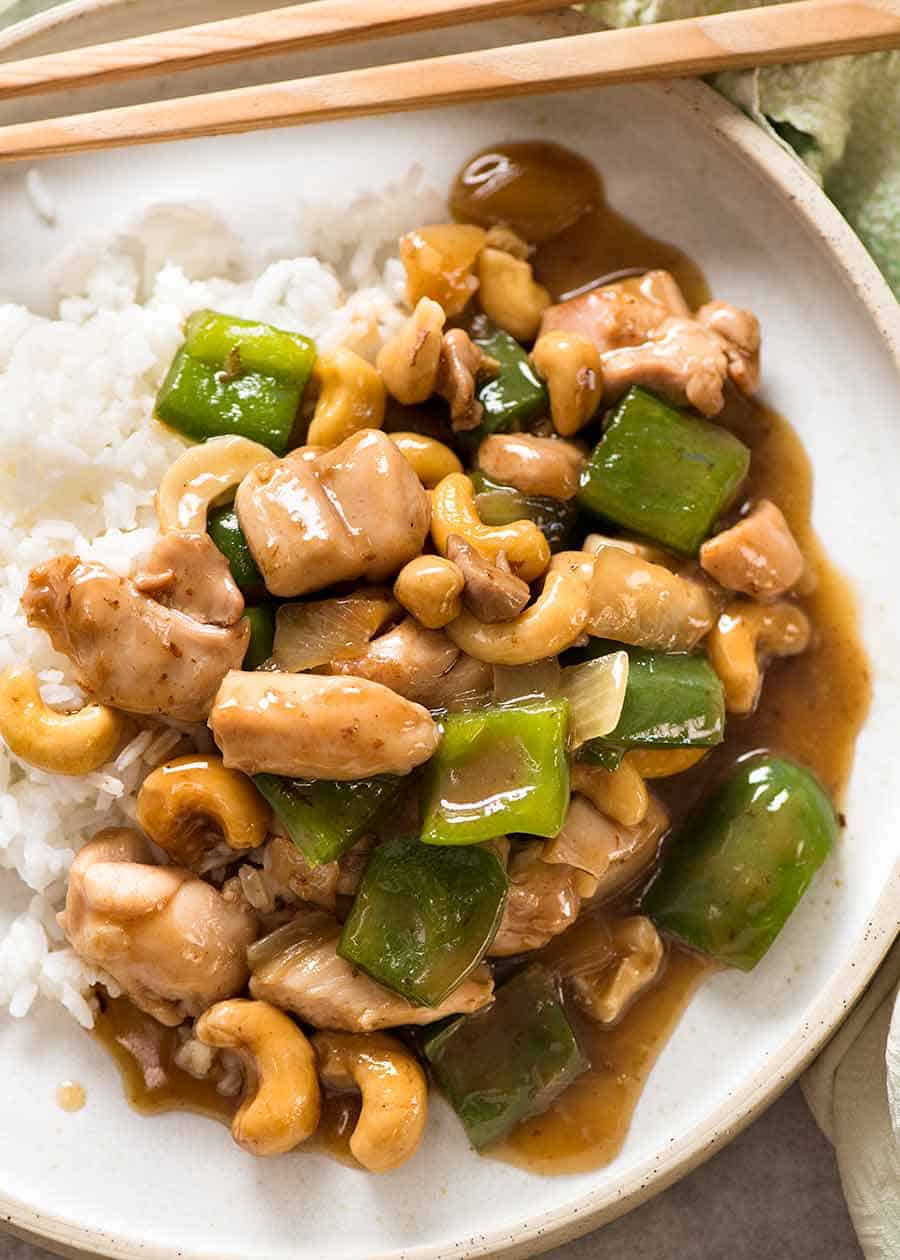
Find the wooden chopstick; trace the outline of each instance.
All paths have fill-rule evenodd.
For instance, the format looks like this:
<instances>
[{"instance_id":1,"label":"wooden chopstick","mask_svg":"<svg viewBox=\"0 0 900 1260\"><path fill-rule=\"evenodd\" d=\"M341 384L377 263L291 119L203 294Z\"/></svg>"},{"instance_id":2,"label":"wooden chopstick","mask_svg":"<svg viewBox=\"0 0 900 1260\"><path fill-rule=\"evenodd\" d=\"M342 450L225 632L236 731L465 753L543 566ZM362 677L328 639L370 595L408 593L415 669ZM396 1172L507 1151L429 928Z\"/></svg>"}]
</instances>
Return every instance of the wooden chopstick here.
<instances>
[{"instance_id":1,"label":"wooden chopstick","mask_svg":"<svg viewBox=\"0 0 900 1260\"><path fill-rule=\"evenodd\" d=\"M792 3L636 28L598 32L486 50L132 106L0 128L0 163L122 146L231 133L482 100L660 78L691 76L724 70L900 47L900 0L796 0Z\"/></svg>"},{"instance_id":2,"label":"wooden chopstick","mask_svg":"<svg viewBox=\"0 0 900 1260\"><path fill-rule=\"evenodd\" d=\"M372 39L564 7L565 0L313 0L288 7L0 64L0 99L129 79L156 73L169 73L292 51Z\"/></svg>"}]
</instances>

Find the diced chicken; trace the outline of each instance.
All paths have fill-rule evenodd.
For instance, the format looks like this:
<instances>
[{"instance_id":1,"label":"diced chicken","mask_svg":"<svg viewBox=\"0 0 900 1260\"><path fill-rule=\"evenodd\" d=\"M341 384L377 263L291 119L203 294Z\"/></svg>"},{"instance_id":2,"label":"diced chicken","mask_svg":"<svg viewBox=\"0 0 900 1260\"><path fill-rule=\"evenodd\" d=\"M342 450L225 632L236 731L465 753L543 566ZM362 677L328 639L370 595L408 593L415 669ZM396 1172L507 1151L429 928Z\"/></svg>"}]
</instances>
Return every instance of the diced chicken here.
<instances>
[{"instance_id":1,"label":"diced chicken","mask_svg":"<svg viewBox=\"0 0 900 1260\"><path fill-rule=\"evenodd\" d=\"M638 280L630 279L592 291L545 311L541 332L562 329L588 335L601 352L605 403L613 402L632 385L643 385L679 405L688 403L707 416L718 415L724 404L724 385L729 378L744 393L751 393L758 387L760 336L759 324L752 312L719 301L706 304L692 317L674 279L667 272L649 272Z\"/></svg>"},{"instance_id":2,"label":"diced chicken","mask_svg":"<svg viewBox=\"0 0 900 1260\"><path fill-rule=\"evenodd\" d=\"M244 613L244 599L233 578L227 561L207 533L194 533L174 530L164 534L155 545L146 562L134 578L134 583L139 592L170 608L180 611L202 623L223 626L234 625Z\"/></svg>"},{"instance_id":3,"label":"diced chicken","mask_svg":"<svg viewBox=\"0 0 900 1260\"><path fill-rule=\"evenodd\" d=\"M633 826L625 826L600 813L586 797L576 794L572 798L562 830L543 847L542 858L546 864L562 864L562 869L566 871L573 867L588 873L598 881L593 897L604 900L634 882L655 860L661 840L669 826L668 815L658 799L650 795L646 813L641 822Z\"/></svg>"},{"instance_id":4,"label":"diced chicken","mask_svg":"<svg viewBox=\"0 0 900 1260\"><path fill-rule=\"evenodd\" d=\"M709 590L702 582L673 573L669 569L615 547L602 547L596 554L590 592L590 617L587 629L589 634L652 650L671 652L687 652L692 650L714 624L716 609Z\"/></svg>"},{"instance_id":5,"label":"diced chicken","mask_svg":"<svg viewBox=\"0 0 900 1260\"><path fill-rule=\"evenodd\" d=\"M799 580L805 571L803 556L780 509L768 500L761 500L745 518L705 542L699 551L702 568L723 587L762 599L774 599L789 591Z\"/></svg>"},{"instance_id":6,"label":"diced chicken","mask_svg":"<svg viewBox=\"0 0 900 1260\"><path fill-rule=\"evenodd\" d=\"M581 907L579 871L570 866L548 864L541 860L542 844L534 843L525 846L514 855L509 865L509 887L503 918L489 951L489 956L509 956L540 948L575 922Z\"/></svg>"},{"instance_id":7,"label":"diced chicken","mask_svg":"<svg viewBox=\"0 0 900 1260\"><path fill-rule=\"evenodd\" d=\"M412 468L389 437L377 430L360 430L332 450L313 456L302 450L257 466L241 483L234 503L251 551L271 593L283 597L303 594L343 581L360 578L378 582L396 573L406 562L420 553L430 524L430 500Z\"/></svg>"},{"instance_id":8,"label":"diced chicken","mask_svg":"<svg viewBox=\"0 0 900 1260\"><path fill-rule=\"evenodd\" d=\"M477 549L459 535L449 534L446 544L446 555L462 573L464 581L462 601L467 610L481 622L489 624L511 620L524 610L530 599L530 586L499 563L491 562L480 554Z\"/></svg>"},{"instance_id":9,"label":"diced chicken","mask_svg":"<svg viewBox=\"0 0 900 1260\"><path fill-rule=\"evenodd\" d=\"M563 440L511 433L491 435L481 443L478 452L478 465L487 476L495 481L513 486L524 494L550 497L565 501L572 499L578 491L580 474L585 464L585 456L578 446Z\"/></svg>"},{"instance_id":10,"label":"diced chicken","mask_svg":"<svg viewBox=\"0 0 900 1260\"><path fill-rule=\"evenodd\" d=\"M409 700L430 707L441 680L453 667L461 652L444 633L424 628L413 617L408 617L394 628L372 640L365 654L348 659L331 661L328 673L354 676L382 684Z\"/></svg>"},{"instance_id":11,"label":"diced chicken","mask_svg":"<svg viewBox=\"0 0 900 1260\"><path fill-rule=\"evenodd\" d=\"M382 774L406 774L433 755L441 733L428 711L378 683L360 678L232 670L224 679L213 704L209 724L227 767L253 774L263 772L301 778L351 780Z\"/></svg>"},{"instance_id":12,"label":"diced chicken","mask_svg":"<svg viewBox=\"0 0 900 1260\"><path fill-rule=\"evenodd\" d=\"M137 832L119 828L101 832L78 853L70 872L65 911L60 916L60 924L79 958L108 972L136 1004L164 1024L174 1026L216 1002L241 992L248 977L246 951L258 933L257 919L241 899L229 900L185 868L151 866L149 846Z\"/></svg>"},{"instance_id":13,"label":"diced chicken","mask_svg":"<svg viewBox=\"0 0 900 1260\"><path fill-rule=\"evenodd\" d=\"M30 625L47 632L55 649L72 659L79 684L100 702L135 713L167 716L190 721L205 720L219 685L229 669L238 669L245 655L250 627L242 620L230 626L208 625L141 593L131 579L121 577L97 562L83 563L75 556L60 556L33 569L22 602Z\"/></svg>"},{"instance_id":14,"label":"diced chicken","mask_svg":"<svg viewBox=\"0 0 900 1260\"><path fill-rule=\"evenodd\" d=\"M333 912L338 895L352 897L355 893L369 857L373 841L372 836L362 839L336 861L312 865L294 843L285 836L275 835L265 849L263 870L266 882L280 902L289 904L306 903Z\"/></svg>"},{"instance_id":15,"label":"diced chicken","mask_svg":"<svg viewBox=\"0 0 900 1260\"><path fill-rule=\"evenodd\" d=\"M589 1017L602 1024L614 1024L658 976L664 960L663 943L651 920L645 916L609 917L595 915L575 929L577 938L562 954L558 969L565 986L571 993L577 1004Z\"/></svg>"},{"instance_id":16,"label":"diced chicken","mask_svg":"<svg viewBox=\"0 0 900 1260\"><path fill-rule=\"evenodd\" d=\"M419 1007L388 990L354 968L336 953L340 927L332 917L316 911L305 913L259 944L251 954L252 976L249 987L253 996L290 1011L317 1028L356 1032L367 1032L399 1025L426 1025L452 1014L470 1013L488 1004L493 994L493 981L489 968L481 965L437 1007Z\"/></svg>"},{"instance_id":17,"label":"diced chicken","mask_svg":"<svg viewBox=\"0 0 900 1260\"><path fill-rule=\"evenodd\" d=\"M452 428L456 431L466 431L477 427L481 422L483 415L483 406L476 396L476 384L479 377L489 371L496 373L498 366L469 336L463 329L455 328L443 334L435 391L449 403Z\"/></svg>"}]
</instances>

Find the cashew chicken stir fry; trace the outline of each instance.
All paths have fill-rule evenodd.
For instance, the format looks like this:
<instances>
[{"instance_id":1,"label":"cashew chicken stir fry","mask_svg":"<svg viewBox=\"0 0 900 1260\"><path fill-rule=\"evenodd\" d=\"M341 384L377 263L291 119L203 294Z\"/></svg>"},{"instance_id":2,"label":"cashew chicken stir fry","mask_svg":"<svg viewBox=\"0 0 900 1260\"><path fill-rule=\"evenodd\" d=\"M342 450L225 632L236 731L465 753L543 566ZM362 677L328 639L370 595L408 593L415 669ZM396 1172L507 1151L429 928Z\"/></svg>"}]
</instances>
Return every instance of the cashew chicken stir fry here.
<instances>
[{"instance_id":1,"label":"cashew chicken stir fry","mask_svg":"<svg viewBox=\"0 0 900 1260\"><path fill-rule=\"evenodd\" d=\"M307 337L215 311L196 312L157 400L157 418L191 440L158 487L159 541L129 577L72 554L34 568L22 600L29 619L70 662L86 700L75 713L49 709L26 662L0 676L0 732L15 755L50 774L87 775L108 762L143 723L179 722L185 741L142 782L131 828L101 830L76 854L60 924L74 950L145 1015L182 1032L196 1068L229 1062L244 1083L231 1120L235 1143L255 1156L281 1155L312 1138L335 1091L360 1097L349 1150L363 1168L384 1173L412 1157L426 1129L429 1079L448 1097L476 1149L500 1140L592 1069L588 1046L661 983L673 952L686 950L747 970L767 951L835 838L834 809L810 771L766 748L746 756L739 725L765 698L766 667L808 649L816 632L800 602L810 587L809 562L782 508L752 491L751 455L729 418L758 387L760 331L753 313L717 299L692 309L673 273L635 270L562 300L544 285L540 249L583 211L515 194L521 171L502 149L466 168L453 203L459 221L420 226L400 240L409 312L370 363L348 346L320 355ZM485 173L492 162L509 177L494 197ZM678 810L683 795L702 802L685 821Z\"/></svg>"}]
</instances>

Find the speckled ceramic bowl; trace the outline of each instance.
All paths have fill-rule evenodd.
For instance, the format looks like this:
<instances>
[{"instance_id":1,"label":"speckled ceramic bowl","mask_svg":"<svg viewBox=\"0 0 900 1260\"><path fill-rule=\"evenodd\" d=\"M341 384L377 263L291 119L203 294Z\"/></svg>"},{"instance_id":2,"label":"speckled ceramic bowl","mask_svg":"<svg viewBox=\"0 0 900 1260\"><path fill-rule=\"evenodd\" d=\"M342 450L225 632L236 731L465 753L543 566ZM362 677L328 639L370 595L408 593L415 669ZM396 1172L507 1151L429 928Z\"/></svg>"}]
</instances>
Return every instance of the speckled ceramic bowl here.
<instances>
[{"instance_id":1,"label":"speckled ceramic bowl","mask_svg":"<svg viewBox=\"0 0 900 1260\"><path fill-rule=\"evenodd\" d=\"M678 243L705 268L714 293L758 311L765 333L765 399L792 419L814 460L816 478L815 524L833 559L855 582L874 670L874 705L861 739L846 801L847 837L764 962L751 975L721 974L704 984L653 1072L621 1155L610 1167L582 1175L544 1179L471 1154L453 1114L436 1102L425 1143L410 1165L378 1180L314 1155L255 1162L232 1146L220 1126L182 1113L146 1121L125 1107L117 1074L101 1049L60 1014L45 1008L27 1022L0 1021L0 1220L58 1250L154 1260L428 1260L483 1256L524 1257L596 1226L660 1190L723 1144L775 1097L812 1057L869 979L896 931L900 897L900 773L895 752L900 689L900 601L894 576L900 509L895 483L900 451L897 306L853 233L797 163L708 88L686 84L598 91L81 157L45 164L43 178L60 211L54 228L37 219L26 193L22 168L0 172L0 294L48 307L47 262L81 233L114 229L154 200L206 200L242 233L259 223L286 232L309 170L339 206L357 191L382 186L417 160L440 189L470 152L493 139L544 138L574 144L601 168L611 202L653 233ZM230 12L249 5L158 0L77 0L0 38L2 56L67 46ZM397 57L553 32L549 18L382 45L378 55ZM195 74L84 96L85 108L146 96L174 96L214 81ZM87 1107L68 1116L54 1102L57 1082L74 1076L87 1087ZM353 63L352 49L308 56L303 64L319 71ZM295 60L260 67L268 78L299 73ZM0 919L11 911L8 885L0 883ZM26 101L1 117L31 116L37 106ZM235 84L243 71L230 67L214 84Z\"/></svg>"}]
</instances>

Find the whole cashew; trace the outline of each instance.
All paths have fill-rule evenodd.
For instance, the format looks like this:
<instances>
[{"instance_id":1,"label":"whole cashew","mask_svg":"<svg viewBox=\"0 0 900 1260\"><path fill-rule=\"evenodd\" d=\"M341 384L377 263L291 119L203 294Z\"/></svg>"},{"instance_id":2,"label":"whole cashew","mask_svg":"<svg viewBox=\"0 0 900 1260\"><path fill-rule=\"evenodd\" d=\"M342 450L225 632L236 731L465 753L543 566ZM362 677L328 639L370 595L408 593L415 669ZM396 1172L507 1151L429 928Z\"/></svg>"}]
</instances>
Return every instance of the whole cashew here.
<instances>
[{"instance_id":1,"label":"whole cashew","mask_svg":"<svg viewBox=\"0 0 900 1260\"><path fill-rule=\"evenodd\" d=\"M709 589L700 581L673 573L666 567L651 563L615 547L605 547L594 556L595 567L591 593L591 616L587 631L592 635L652 650L668 652L689 652L712 627L716 611Z\"/></svg>"},{"instance_id":2,"label":"whole cashew","mask_svg":"<svg viewBox=\"0 0 900 1260\"><path fill-rule=\"evenodd\" d=\"M623 763L627 762L636 770L644 780L667 777L684 772L700 762L707 754L709 750L704 748L675 748L671 749L637 748L629 751L623 759Z\"/></svg>"},{"instance_id":3,"label":"whole cashew","mask_svg":"<svg viewBox=\"0 0 900 1260\"><path fill-rule=\"evenodd\" d=\"M495 665L523 665L554 656L572 645L584 631L588 622L593 559L581 552L563 552L553 557L540 596L518 617L504 623L486 624L465 612L446 627L446 634L469 656Z\"/></svg>"},{"instance_id":4,"label":"whole cashew","mask_svg":"<svg viewBox=\"0 0 900 1260\"><path fill-rule=\"evenodd\" d=\"M31 669L12 667L0 674L0 735L14 754L29 764L49 773L78 776L90 773L109 761L122 747L133 729L133 724L124 714L109 706L92 703L73 713L55 711L43 703L36 674Z\"/></svg>"},{"instance_id":5,"label":"whole cashew","mask_svg":"<svg viewBox=\"0 0 900 1260\"><path fill-rule=\"evenodd\" d=\"M428 489L432 489L446 476L463 471L462 463L451 448L436 439L414 432L393 432L388 434L406 460L410 463L423 485Z\"/></svg>"},{"instance_id":6,"label":"whole cashew","mask_svg":"<svg viewBox=\"0 0 900 1260\"><path fill-rule=\"evenodd\" d=\"M193 867L214 844L209 832L221 832L228 846L237 851L256 848L265 841L271 819L271 811L248 777L238 771L225 768L220 755L194 754L173 759L150 773L141 785L136 804L136 820L145 833L176 862Z\"/></svg>"},{"instance_id":7,"label":"whole cashew","mask_svg":"<svg viewBox=\"0 0 900 1260\"><path fill-rule=\"evenodd\" d=\"M398 402L407 405L425 402L433 393L437 380L442 344L442 334L446 317L441 305L424 296L417 304L413 313L392 339L386 342L378 354L377 365L388 391Z\"/></svg>"},{"instance_id":8,"label":"whole cashew","mask_svg":"<svg viewBox=\"0 0 900 1260\"><path fill-rule=\"evenodd\" d=\"M394 594L398 602L428 629L441 629L461 613L461 595L464 584L464 578L458 567L451 561L440 556L422 555L407 563L400 572L394 584Z\"/></svg>"},{"instance_id":9,"label":"whole cashew","mask_svg":"<svg viewBox=\"0 0 900 1260\"><path fill-rule=\"evenodd\" d=\"M386 1172L398 1167L413 1155L422 1137L427 1117L427 1082L421 1067L401 1043L392 1037L376 1033L363 1034L318 1032L313 1038L322 1083L336 1089L357 1088L361 1093L362 1107L358 1122L350 1139L350 1150L359 1163L370 1172Z\"/></svg>"},{"instance_id":10,"label":"whole cashew","mask_svg":"<svg viewBox=\"0 0 900 1260\"><path fill-rule=\"evenodd\" d=\"M582 794L588 798L597 810L625 826L635 826L645 818L649 805L649 796L643 778L635 766L626 757L614 771L608 771L598 766L579 761L574 762L571 769L571 790Z\"/></svg>"},{"instance_id":11,"label":"whole cashew","mask_svg":"<svg viewBox=\"0 0 900 1260\"><path fill-rule=\"evenodd\" d=\"M164 532L175 529L203 534L207 527L207 510L214 500L234 489L253 468L274 458L272 451L260 444L240 436L227 435L212 438L200 444L189 447L171 464L162 478L156 498L156 507L160 528Z\"/></svg>"},{"instance_id":12,"label":"whole cashew","mask_svg":"<svg viewBox=\"0 0 900 1260\"><path fill-rule=\"evenodd\" d=\"M195 1034L204 1045L235 1051L243 1061L246 1074L246 1095L232 1122L232 1135L236 1143L250 1154L261 1156L278 1155L291 1150L311 1136L318 1124L320 1115L320 1090L315 1068L315 1054L306 1036L288 1016L265 1001L232 999L218 1003L205 1012L196 1023Z\"/></svg>"},{"instance_id":13,"label":"whole cashew","mask_svg":"<svg viewBox=\"0 0 900 1260\"><path fill-rule=\"evenodd\" d=\"M482 250L479 259L480 301L483 311L491 320L520 341L531 341L537 333L543 312L551 303L550 293L534 280L532 267L529 263L503 250L487 247Z\"/></svg>"},{"instance_id":14,"label":"whole cashew","mask_svg":"<svg viewBox=\"0 0 900 1260\"><path fill-rule=\"evenodd\" d=\"M744 714L752 712L757 702L762 685L762 665L769 657L786 657L802 653L809 645L811 634L810 622L805 613L796 605L786 602L765 605L742 601L735 601L727 606L708 637L707 648L709 658L724 687L726 706L729 712Z\"/></svg>"},{"instance_id":15,"label":"whole cashew","mask_svg":"<svg viewBox=\"0 0 900 1260\"><path fill-rule=\"evenodd\" d=\"M520 520L503 526L488 526L483 524L476 509L472 482L465 474L452 474L442 479L432 492L432 508L431 531L435 546L442 555L446 555L448 539L453 534L459 535L487 559L495 564L502 550L513 574L529 583L545 572L550 560L549 544L537 525L532 520Z\"/></svg>"},{"instance_id":16,"label":"whole cashew","mask_svg":"<svg viewBox=\"0 0 900 1260\"><path fill-rule=\"evenodd\" d=\"M550 398L551 418L558 433L563 436L572 435L587 424L600 405L603 389L602 365L598 349L590 339L578 333L560 330L545 332L539 337L531 353L531 362L539 376L545 381Z\"/></svg>"},{"instance_id":17,"label":"whole cashew","mask_svg":"<svg viewBox=\"0 0 900 1260\"><path fill-rule=\"evenodd\" d=\"M307 438L307 443L331 449L363 428L380 429L383 425L386 400L385 386L377 370L363 358L345 347L339 347L334 351L317 357L312 376L320 389Z\"/></svg>"},{"instance_id":18,"label":"whole cashew","mask_svg":"<svg viewBox=\"0 0 900 1260\"><path fill-rule=\"evenodd\" d=\"M574 443L553 438L542 438L527 434L499 433L485 438L478 449L478 467L494 481L513 486L523 494L549 497L564 501L572 500L578 492L580 475L586 461L583 453Z\"/></svg>"}]
</instances>

